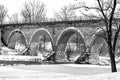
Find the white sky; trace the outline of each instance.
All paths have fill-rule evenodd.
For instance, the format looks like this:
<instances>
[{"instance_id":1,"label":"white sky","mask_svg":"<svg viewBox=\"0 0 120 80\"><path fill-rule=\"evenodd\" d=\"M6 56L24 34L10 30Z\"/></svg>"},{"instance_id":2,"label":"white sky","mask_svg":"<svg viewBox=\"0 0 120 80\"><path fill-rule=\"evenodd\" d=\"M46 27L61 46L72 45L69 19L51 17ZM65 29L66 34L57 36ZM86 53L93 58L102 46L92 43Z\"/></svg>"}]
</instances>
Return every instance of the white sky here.
<instances>
[{"instance_id":1,"label":"white sky","mask_svg":"<svg viewBox=\"0 0 120 80\"><path fill-rule=\"evenodd\" d=\"M52 18L54 17L54 11L59 11L60 9L61 8L65 5L74 4L79 2L77 1L81 2L79 1L84 1L88 3L89 4L93 3L91 1L93 0L76 0L78 1L74 0L39 0L42 1L46 4L47 12L47 17ZM8 15L12 16L11 15L15 13L16 13L20 14L21 8L22 10L23 5L26 1L30 1L28 0L0 0L0 4L4 5L8 10Z\"/></svg>"}]
</instances>

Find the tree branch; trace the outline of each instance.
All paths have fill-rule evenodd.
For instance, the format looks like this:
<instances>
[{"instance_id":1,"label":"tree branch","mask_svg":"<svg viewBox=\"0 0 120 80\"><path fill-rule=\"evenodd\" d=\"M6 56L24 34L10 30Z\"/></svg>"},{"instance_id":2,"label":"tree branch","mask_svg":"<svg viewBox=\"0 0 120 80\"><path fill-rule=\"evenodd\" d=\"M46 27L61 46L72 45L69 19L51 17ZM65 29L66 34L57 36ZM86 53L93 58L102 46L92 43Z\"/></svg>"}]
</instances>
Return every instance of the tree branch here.
<instances>
[{"instance_id":1,"label":"tree branch","mask_svg":"<svg viewBox=\"0 0 120 80\"><path fill-rule=\"evenodd\" d=\"M100 10L104 18L104 20L106 27L107 33L109 29L108 28L108 21L107 23L108 20L105 14L104 13L103 9L100 3L100 0L97 0L98 4L100 8Z\"/></svg>"},{"instance_id":2,"label":"tree branch","mask_svg":"<svg viewBox=\"0 0 120 80\"><path fill-rule=\"evenodd\" d=\"M115 50L117 40L119 35L120 29L120 24L115 34L113 43L113 47L114 49L112 50Z\"/></svg>"}]
</instances>

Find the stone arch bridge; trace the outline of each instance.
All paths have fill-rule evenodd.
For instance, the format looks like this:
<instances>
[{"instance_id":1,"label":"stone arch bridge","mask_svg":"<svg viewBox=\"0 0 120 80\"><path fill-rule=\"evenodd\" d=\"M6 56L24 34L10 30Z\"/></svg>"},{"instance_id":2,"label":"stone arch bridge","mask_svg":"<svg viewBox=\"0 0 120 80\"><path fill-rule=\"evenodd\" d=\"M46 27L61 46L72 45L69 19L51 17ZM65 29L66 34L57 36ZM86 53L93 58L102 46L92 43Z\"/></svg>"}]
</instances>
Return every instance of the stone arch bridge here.
<instances>
[{"instance_id":1,"label":"stone arch bridge","mask_svg":"<svg viewBox=\"0 0 120 80\"><path fill-rule=\"evenodd\" d=\"M64 21L52 22L34 23L27 23L9 24L5 24L0 26L0 38L1 38L0 42L0 46L2 46L3 45L8 47L14 49L17 41L18 41L23 44L27 47L29 47L31 51L30 52L31 55L37 55L35 54L36 50L34 46L34 50L31 49L33 49L33 45L37 44L35 43L37 42L41 43L41 44L43 43L39 42L40 40L44 39L44 37L46 38L46 42L51 42L52 49L51 50L59 53L60 50L63 54L66 50L66 46L68 45L67 43L72 35L76 34L78 36L79 46L81 53L80 51L79 57L82 57L86 51L86 46L89 45L92 39L92 37L96 32L100 26L104 26L103 22L100 20L81 20L77 21ZM39 43L38 46L40 46Z\"/></svg>"}]
</instances>

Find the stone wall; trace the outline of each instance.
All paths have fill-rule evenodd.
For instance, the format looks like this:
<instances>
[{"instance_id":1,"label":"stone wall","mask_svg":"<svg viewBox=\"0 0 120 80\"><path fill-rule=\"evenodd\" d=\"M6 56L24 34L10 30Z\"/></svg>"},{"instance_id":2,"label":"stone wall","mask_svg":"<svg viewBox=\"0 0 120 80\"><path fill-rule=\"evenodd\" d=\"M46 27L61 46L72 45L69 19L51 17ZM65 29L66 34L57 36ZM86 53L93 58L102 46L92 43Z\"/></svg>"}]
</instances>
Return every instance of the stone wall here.
<instances>
[{"instance_id":1,"label":"stone wall","mask_svg":"<svg viewBox=\"0 0 120 80\"><path fill-rule=\"evenodd\" d=\"M13 28L10 28L6 29L6 30L3 35L6 42L7 40L7 39L11 31L15 29L19 29L23 31L26 37L28 45L30 40L30 39L33 34L36 30L40 28L44 28L48 30L56 41L57 38L64 29L69 27L73 27L74 25L73 26L64 24L62 25L58 25L60 24L56 25L48 25L44 26L40 25L24 25ZM88 25L83 25L83 28L82 25L83 24L75 26L75 28L79 29L82 34L83 34L86 45L89 45L90 42L94 33L98 30L98 27L94 27L96 26L92 27L92 24L90 28L90 25L86 26ZM97 58L94 58L98 55L95 53L94 53L92 54L91 54L90 58L94 59L92 60L95 61L93 60ZM11 27L13 27L12 25Z\"/></svg>"},{"instance_id":2,"label":"stone wall","mask_svg":"<svg viewBox=\"0 0 120 80\"><path fill-rule=\"evenodd\" d=\"M97 27L75 27L75 28L79 29L82 34L83 34L86 45L89 45L91 40L92 40L92 36L95 34L98 29ZM90 54L90 60L89 58L90 63L94 64L98 64L99 55L97 51L97 48L95 49L92 48L91 52L92 51ZM54 27L54 35L53 32L52 28L48 27L45 27L45 28L49 30L49 31L52 35L54 38L54 39L58 39L57 38L62 31L63 30L67 27ZM36 28L30 29L27 28L23 29L24 32L29 43L29 39L31 38L31 36L34 32L35 31L39 28ZM44 27L40 27L40 28L44 28Z\"/></svg>"},{"instance_id":3,"label":"stone wall","mask_svg":"<svg viewBox=\"0 0 120 80\"><path fill-rule=\"evenodd\" d=\"M29 40L34 32L39 28L44 28L48 30L55 39L56 40L59 35L62 31L63 30L67 27L54 27L54 32L52 28L48 27L39 27L37 28L30 28L32 29L29 28L21 29L25 34L27 40L29 43ZM89 44L92 38L93 34L95 34L95 32L99 29L96 27L92 28L94 27L74 27L78 29L79 29L82 34L83 34L85 41L86 45L90 45Z\"/></svg>"}]
</instances>

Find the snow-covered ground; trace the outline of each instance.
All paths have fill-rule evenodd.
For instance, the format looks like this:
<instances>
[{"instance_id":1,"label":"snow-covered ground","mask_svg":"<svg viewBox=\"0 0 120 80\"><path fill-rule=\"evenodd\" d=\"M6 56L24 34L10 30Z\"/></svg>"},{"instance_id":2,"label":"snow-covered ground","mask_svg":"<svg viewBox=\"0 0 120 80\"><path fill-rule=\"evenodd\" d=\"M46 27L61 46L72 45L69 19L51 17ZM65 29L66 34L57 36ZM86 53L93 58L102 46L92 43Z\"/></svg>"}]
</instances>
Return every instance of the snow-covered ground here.
<instances>
[{"instance_id":1,"label":"snow-covered ground","mask_svg":"<svg viewBox=\"0 0 120 80\"><path fill-rule=\"evenodd\" d=\"M10 66L1 66L0 69L0 80L120 80L120 72L118 72L116 73L111 73L107 70L110 70L110 66L106 66L92 65L86 65L70 64L63 64L61 65L51 65L53 66L47 65L38 65L34 66L36 65L28 66L26 68L25 64L24 66L19 65L18 67ZM38 58L40 57L27 56L5 55L1 55L0 58L0 60L9 60L7 61L13 60L11 61L15 60L20 61L18 60L22 61L21 60L25 61L27 60L27 61L35 59L33 58ZM107 62L105 61L102 60L108 60L106 61L110 60L106 58L101 58L99 59L103 62ZM117 68L119 68L119 71L120 71L120 65L117 65ZM85 74L87 75L84 75Z\"/></svg>"},{"instance_id":2,"label":"snow-covered ground","mask_svg":"<svg viewBox=\"0 0 120 80\"><path fill-rule=\"evenodd\" d=\"M63 73L59 73L47 72L41 71L29 70L17 69L12 67L8 67L8 66L6 67L0 67L0 80L120 80L120 72L114 73L96 74L98 75L93 74L95 75L75 75ZM71 66L70 64L69 66Z\"/></svg>"},{"instance_id":3,"label":"snow-covered ground","mask_svg":"<svg viewBox=\"0 0 120 80\"><path fill-rule=\"evenodd\" d=\"M43 58L43 56L29 56L17 55L0 55L0 60L9 61L35 61L33 60L38 59L40 62Z\"/></svg>"},{"instance_id":4,"label":"snow-covered ground","mask_svg":"<svg viewBox=\"0 0 120 80\"><path fill-rule=\"evenodd\" d=\"M84 67L89 68L87 67L92 68L111 68L111 66L109 65L104 66L96 65L92 65L80 64L76 65L78 64L65 64L66 66L77 67L82 67L86 68ZM119 67L120 69L120 65L116 65L118 69Z\"/></svg>"}]
</instances>

